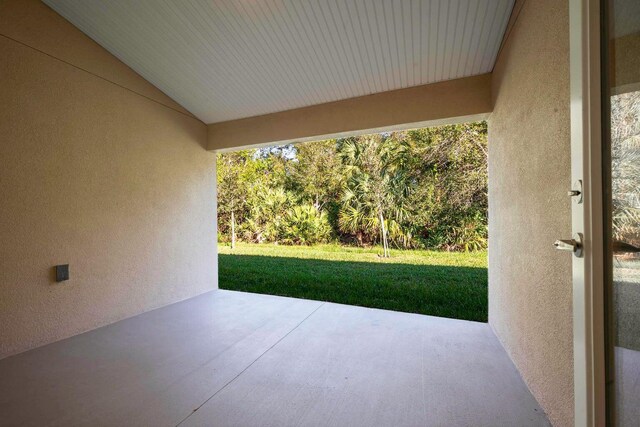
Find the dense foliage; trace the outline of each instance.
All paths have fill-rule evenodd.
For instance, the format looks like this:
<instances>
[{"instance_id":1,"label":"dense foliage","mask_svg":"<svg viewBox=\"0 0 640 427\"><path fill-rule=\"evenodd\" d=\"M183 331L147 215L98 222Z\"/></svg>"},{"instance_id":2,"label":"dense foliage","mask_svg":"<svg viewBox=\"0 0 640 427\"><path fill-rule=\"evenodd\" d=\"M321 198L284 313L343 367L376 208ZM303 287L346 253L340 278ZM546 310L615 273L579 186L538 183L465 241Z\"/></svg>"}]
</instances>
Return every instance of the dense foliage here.
<instances>
[{"instance_id":1,"label":"dense foliage","mask_svg":"<svg viewBox=\"0 0 640 427\"><path fill-rule=\"evenodd\" d=\"M618 242L623 242L640 248L640 92L636 91L613 96L611 100L611 124L612 182L612 217L613 239Z\"/></svg>"},{"instance_id":2,"label":"dense foliage","mask_svg":"<svg viewBox=\"0 0 640 427\"><path fill-rule=\"evenodd\" d=\"M285 244L312 244L332 241L361 246L381 244L386 257L390 248L425 248L468 251L487 248L487 127L485 122L479 122L314 142L219 154L217 159L219 240L235 243L236 238L249 242L275 242Z\"/></svg>"}]
</instances>

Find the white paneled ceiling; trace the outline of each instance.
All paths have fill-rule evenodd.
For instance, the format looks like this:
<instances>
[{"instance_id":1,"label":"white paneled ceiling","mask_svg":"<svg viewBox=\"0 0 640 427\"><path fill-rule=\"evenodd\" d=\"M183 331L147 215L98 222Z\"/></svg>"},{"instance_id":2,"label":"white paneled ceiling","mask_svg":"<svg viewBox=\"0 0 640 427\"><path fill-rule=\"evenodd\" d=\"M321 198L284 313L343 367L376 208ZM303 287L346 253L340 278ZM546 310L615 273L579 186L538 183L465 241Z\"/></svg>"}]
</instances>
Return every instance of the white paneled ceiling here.
<instances>
[{"instance_id":1,"label":"white paneled ceiling","mask_svg":"<svg viewBox=\"0 0 640 427\"><path fill-rule=\"evenodd\" d=\"M492 69L515 0L131 0L44 0L47 4L100 44L206 123L211 123L275 112L380 92L485 73Z\"/></svg>"}]
</instances>

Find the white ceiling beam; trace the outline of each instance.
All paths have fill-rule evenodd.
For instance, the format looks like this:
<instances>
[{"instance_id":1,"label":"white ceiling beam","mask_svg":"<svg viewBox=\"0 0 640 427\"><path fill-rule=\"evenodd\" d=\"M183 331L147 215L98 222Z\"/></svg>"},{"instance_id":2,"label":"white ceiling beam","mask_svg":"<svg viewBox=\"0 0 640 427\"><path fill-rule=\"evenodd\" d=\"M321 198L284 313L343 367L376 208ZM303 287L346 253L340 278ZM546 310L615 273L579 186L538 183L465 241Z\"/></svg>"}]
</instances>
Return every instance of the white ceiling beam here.
<instances>
[{"instance_id":1,"label":"white ceiling beam","mask_svg":"<svg viewBox=\"0 0 640 427\"><path fill-rule=\"evenodd\" d=\"M208 150L227 151L232 149L247 148L271 144L308 141L361 133L398 129L404 129L481 119L485 118L491 111L491 74L485 74L477 76L468 77L348 99L280 112L229 121L215 123L208 125Z\"/></svg>"}]
</instances>

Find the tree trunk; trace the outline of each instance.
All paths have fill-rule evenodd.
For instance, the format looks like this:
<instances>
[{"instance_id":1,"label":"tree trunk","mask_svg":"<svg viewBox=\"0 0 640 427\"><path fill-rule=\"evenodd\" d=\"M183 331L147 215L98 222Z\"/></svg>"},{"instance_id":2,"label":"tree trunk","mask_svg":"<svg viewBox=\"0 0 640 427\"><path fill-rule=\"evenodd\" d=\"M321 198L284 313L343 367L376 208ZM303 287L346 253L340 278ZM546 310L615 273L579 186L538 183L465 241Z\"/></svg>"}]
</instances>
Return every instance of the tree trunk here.
<instances>
[{"instance_id":1,"label":"tree trunk","mask_svg":"<svg viewBox=\"0 0 640 427\"><path fill-rule=\"evenodd\" d=\"M389 257L388 243L387 238L387 234L383 215L381 211L379 213L379 218L380 222L382 239L383 247L383 257Z\"/></svg>"},{"instance_id":2,"label":"tree trunk","mask_svg":"<svg viewBox=\"0 0 640 427\"><path fill-rule=\"evenodd\" d=\"M385 253L385 257L390 257L389 245L388 240L388 233L385 225L384 234L384 243Z\"/></svg>"},{"instance_id":3,"label":"tree trunk","mask_svg":"<svg viewBox=\"0 0 640 427\"><path fill-rule=\"evenodd\" d=\"M235 247L236 238L235 231L235 220L234 211L231 211L231 249L234 249Z\"/></svg>"}]
</instances>

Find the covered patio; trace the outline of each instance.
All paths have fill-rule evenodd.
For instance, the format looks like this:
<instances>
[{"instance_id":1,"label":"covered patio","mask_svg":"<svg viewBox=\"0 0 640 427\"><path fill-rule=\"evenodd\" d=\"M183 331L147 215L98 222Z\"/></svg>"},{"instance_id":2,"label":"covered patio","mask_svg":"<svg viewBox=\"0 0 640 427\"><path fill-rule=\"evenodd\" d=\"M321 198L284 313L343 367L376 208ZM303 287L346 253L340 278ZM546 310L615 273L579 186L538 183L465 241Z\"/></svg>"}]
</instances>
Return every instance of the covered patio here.
<instances>
[{"instance_id":1,"label":"covered patio","mask_svg":"<svg viewBox=\"0 0 640 427\"><path fill-rule=\"evenodd\" d=\"M0 425L175 426L371 426L375 425L396 426L541 426L549 423L488 324L281 297L217 290L76 336L0 361Z\"/></svg>"},{"instance_id":2,"label":"covered patio","mask_svg":"<svg viewBox=\"0 0 640 427\"><path fill-rule=\"evenodd\" d=\"M610 248L604 228L602 118L601 44L619 43L616 68L627 70L615 87L637 90L640 32L631 18L628 32L601 43L600 0L382 0L378 1L226 0L83 0L0 0L0 426L30 425L151 426L459 426L602 426L611 403L605 401L605 255ZM488 324L334 304L218 290L216 154L231 150L475 121L488 122ZM640 354L620 351L622 376L613 386L630 390L630 400L617 400L620 416L636 426ZM637 9L637 0L615 2Z\"/></svg>"}]
</instances>

